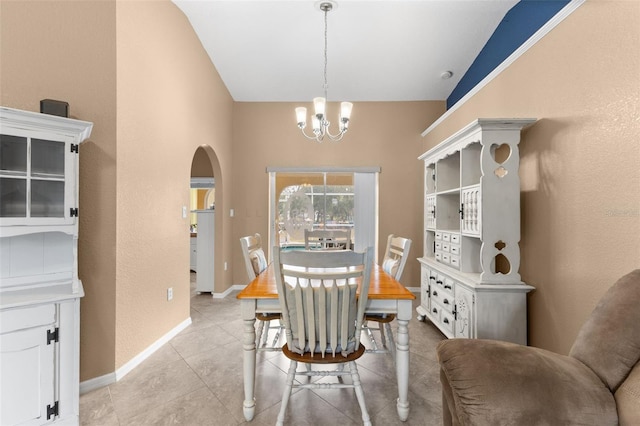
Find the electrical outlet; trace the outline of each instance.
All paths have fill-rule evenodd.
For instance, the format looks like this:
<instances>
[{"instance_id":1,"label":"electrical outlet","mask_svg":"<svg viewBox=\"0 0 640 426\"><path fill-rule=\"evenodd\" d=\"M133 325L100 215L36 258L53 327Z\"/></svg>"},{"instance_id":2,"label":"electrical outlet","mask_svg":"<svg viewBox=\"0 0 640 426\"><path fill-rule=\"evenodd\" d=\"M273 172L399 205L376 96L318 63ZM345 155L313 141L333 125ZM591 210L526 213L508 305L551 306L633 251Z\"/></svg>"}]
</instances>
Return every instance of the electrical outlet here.
<instances>
[{"instance_id":1,"label":"electrical outlet","mask_svg":"<svg viewBox=\"0 0 640 426\"><path fill-rule=\"evenodd\" d=\"M228 267L227 262L224 262L224 270L227 271Z\"/></svg>"},{"instance_id":2,"label":"electrical outlet","mask_svg":"<svg viewBox=\"0 0 640 426\"><path fill-rule=\"evenodd\" d=\"M170 301L173 299L173 287L172 289L171 287L167 289L167 300Z\"/></svg>"}]
</instances>

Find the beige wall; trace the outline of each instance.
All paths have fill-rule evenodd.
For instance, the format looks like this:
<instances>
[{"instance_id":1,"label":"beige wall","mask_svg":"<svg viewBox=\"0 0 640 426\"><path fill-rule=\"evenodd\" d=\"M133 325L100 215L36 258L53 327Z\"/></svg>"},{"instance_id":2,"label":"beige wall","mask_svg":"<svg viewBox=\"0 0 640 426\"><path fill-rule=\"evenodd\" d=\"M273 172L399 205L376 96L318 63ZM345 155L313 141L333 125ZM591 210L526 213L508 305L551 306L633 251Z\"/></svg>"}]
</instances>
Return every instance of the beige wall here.
<instances>
[{"instance_id":1,"label":"beige wall","mask_svg":"<svg viewBox=\"0 0 640 426\"><path fill-rule=\"evenodd\" d=\"M485 88L425 137L423 144L425 150L477 117L535 117L540 120L525 132L521 144L522 230L521 249L522 253L521 274L524 281L537 288L529 297L529 330L530 344L566 354L580 327L606 289L620 276L640 266L640 122L640 55L640 3L623 1L607 2L588 1L576 11Z\"/></svg>"},{"instance_id":2,"label":"beige wall","mask_svg":"<svg viewBox=\"0 0 640 426\"><path fill-rule=\"evenodd\" d=\"M50 98L69 101L72 117L94 122L94 130L90 140L82 145L80 157L80 235L79 272L86 294L81 303L81 381L112 373L189 317L189 222L181 216L183 206L189 206L189 184L192 160L197 148L206 145L219 186L231 185L231 126L232 100L187 20L180 10L168 1L136 2L94 1L72 2L55 1L1 1L0 6L1 32L0 101L3 106L39 111L39 99ZM220 237L219 253L230 252L229 218L219 214L217 222ZM216 286L230 287L231 276L218 267ZM219 187L216 192L217 204L230 204L224 194L231 194ZM174 287L174 301L166 302L167 287Z\"/></svg>"},{"instance_id":3,"label":"beige wall","mask_svg":"<svg viewBox=\"0 0 640 426\"><path fill-rule=\"evenodd\" d=\"M219 184L219 193L230 178L227 172L218 169L229 170L231 162L231 122L232 100L186 18L171 2L117 2L117 79L118 89L117 108L118 136L117 225L116 368L120 367L190 315L189 262L189 218L182 218L182 206L189 206L189 193L192 159L200 145L210 145L218 159L213 170ZM216 287L226 288L230 279L218 272ZM226 231L230 225L222 226L227 219L221 214L216 217L220 229ZM170 286L174 289L174 301L167 301L167 290ZM220 232L221 240L226 236Z\"/></svg>"},{"instance_id":4,"label":"beige wall","mask_svg":"<svg viewBox=\"0 0 640 426\"><path fill-rule=\"evenodd\" d=\"M116 41L115 2L1 1L0 6L0 105L38 112L40 99L51 98L69 102L71 117L95 123L90 139L81 145L80 153L79 277L83 280L85 296L81 301L81 366L83 378L91 378L114 371L116 336L116 216Z\"/></svg>"},{"instance_id":5,"label":"beige wall","mask_svg":"<svg viewBox=\"0 0 640 426\"><path fill-rule=\"evenodd\" d=\"M236 214L233 220L233 252L234 284L246 284L247 280L238 239L244 235L261 234L266 245L268 232L268 180L267 167L341 167L381 166L379 194L380 203L379 236L381 242L380 257L389 233L405 236L414 240L410 255L415 260L422 252L422 167L417 158L422 152L420 132L444 112L444 102L434 102L354 103L350 130L340 142L325 141L321 144L304 138L295 124L295 107L308 105L289 103L235 103L234 108L233 176L234 180L233 206ZM402 282L409 286L420 287L420 269L417 261L409 261L405 267ZM327 109L330 122L338 112L339 105L330 104Z\"/></svg>"}]
</instances>

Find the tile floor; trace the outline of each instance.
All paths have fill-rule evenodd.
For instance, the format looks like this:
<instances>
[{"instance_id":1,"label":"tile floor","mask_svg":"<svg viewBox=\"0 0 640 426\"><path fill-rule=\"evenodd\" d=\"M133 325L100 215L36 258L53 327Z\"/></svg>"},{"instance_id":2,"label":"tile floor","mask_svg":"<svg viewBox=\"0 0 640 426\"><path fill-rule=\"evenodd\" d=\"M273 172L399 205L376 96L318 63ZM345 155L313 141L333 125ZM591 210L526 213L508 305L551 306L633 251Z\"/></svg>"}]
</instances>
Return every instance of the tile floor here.
<instances>
[{"instance_id":1,"label":"tile floor","mask_svg":"<svg viewBox=\"0 0 640 426\"><path fill-rule=\"evenodd\" d=\"M240 305L234 294L222 299L214 299L208 294L197 295L194 290L195 274L192 272L191 325L170 341L117 383L80 396L80 425L212 425L219 426L249 424L258 426L275 424L289 361L279 352L262 352L258 354L256 381L257 412L252 422L246 422L242 412L243 391ZM409 324L410 340L410 385L409 389L410 415L405 423L398 419L395 404L397 393L394 367L390 355L366 354L358 361L367 406L373 425L441 425L441 397L435 346L444 336L428 322L419 322L414 317ZM292 425L361 425L361 413L352 389L338 390L295 390L291 397L285 423Z\"/></svg>"}]
</instances>

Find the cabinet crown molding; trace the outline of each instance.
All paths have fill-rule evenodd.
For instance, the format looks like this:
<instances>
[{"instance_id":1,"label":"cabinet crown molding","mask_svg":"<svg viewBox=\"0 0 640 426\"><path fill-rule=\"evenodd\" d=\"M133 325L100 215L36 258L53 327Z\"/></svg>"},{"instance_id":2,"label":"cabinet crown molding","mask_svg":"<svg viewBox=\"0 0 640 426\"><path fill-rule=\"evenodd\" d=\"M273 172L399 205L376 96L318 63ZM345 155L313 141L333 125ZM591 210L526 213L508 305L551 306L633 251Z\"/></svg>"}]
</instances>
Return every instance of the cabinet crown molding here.
<instances>
[{"instance_id":1,"label":"cabinet crown molding","mask_svg":"<svg viewBox=\"0 0 640 426\"><path fill-rule=\"evenodd\" d=\"M480 118L475 120L431 149L422 154L418 159L428 161L432 158L436 158L451 155L474 142L482 142L480 136L481 132L494 131L517 132L518 136L521 130L531 125L538 120L535 118L502 118L498 119L490 118Z\"/></svg>"}]
</instances>

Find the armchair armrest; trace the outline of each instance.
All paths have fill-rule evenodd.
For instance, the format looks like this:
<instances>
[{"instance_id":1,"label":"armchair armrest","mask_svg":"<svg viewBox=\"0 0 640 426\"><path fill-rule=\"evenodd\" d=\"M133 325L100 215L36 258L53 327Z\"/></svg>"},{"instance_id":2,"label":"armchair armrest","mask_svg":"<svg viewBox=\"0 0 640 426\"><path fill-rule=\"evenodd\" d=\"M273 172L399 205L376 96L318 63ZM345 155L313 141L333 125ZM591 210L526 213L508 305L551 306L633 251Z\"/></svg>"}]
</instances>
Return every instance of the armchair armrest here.
<instances>
[{"instance_id":1,"label":"armchair armrest","mask_svg":"<svg viewBox=\"0 0 640 426\"><path fill-rule=\"evenodd\" d=\"M455 425L568 425L572 424L589 425L616 425L618 421L615 401L611 392L594 372L575 358L557 354L541 349L501 341L470 339L452 339L441 342L436 349L441 368L441 378L443 389L443 418Z\"/></svg>"}]
</instances>

